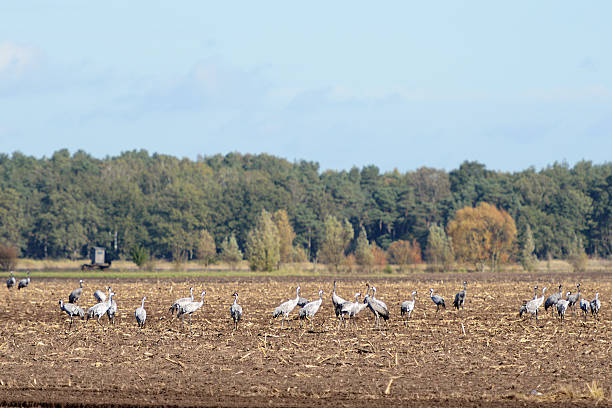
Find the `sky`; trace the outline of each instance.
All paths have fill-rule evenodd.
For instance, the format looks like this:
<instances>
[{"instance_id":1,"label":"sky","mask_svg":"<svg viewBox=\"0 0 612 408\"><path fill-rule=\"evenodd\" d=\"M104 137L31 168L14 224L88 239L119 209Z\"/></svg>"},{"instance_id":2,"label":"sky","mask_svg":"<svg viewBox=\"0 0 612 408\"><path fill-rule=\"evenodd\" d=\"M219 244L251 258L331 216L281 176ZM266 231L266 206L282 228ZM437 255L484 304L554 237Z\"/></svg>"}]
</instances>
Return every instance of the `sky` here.
<instances>
[{"instance_id":1,"label":"sky","mask_svg":"<svg viewBox=\"0 0 612 408\"><path fill-rule=\"evenodd\" d=\"M559 161L572 165L582 159L604 164L612 159L612 23L612 2L530 1L497 2L487 1L384 1L241 2L124 0L99 2L30 0L4 2L0 7L0 152L46 157L61 149L83 150L99 159L139 149L191 159L230 152L271 154L291 160L318 161L322 169L342 170L374 164L383 170L409 171L423 166L452 170L468 159L478 161L495 170L520 171L532 166L538 169Z\"/></svg>"}]
</instances>

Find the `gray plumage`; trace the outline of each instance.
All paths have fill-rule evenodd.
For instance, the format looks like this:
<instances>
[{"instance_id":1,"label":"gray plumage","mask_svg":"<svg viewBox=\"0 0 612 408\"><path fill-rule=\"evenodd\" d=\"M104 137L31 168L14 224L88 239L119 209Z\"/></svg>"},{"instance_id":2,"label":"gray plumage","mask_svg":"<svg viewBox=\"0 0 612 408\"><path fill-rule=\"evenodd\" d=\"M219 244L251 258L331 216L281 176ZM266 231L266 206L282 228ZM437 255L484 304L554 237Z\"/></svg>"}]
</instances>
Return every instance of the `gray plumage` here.
<instances>
[{"instance_id":1,"label":"gray plumage","mask_svg":"<svg viewBox=\"0 0 612 408\"><path fill-rule=\"evenodd\" d=\"M97 322L101 325L100 318L105 315L112 302L112 293L109 288L109 297L108 301L100 302L89 308L87 312L87 320L97 318Z\"/></svg>"},{"instance_id":2,"label":"gray plumage","mask_svg":"<svg viewBox=\"0 0 612 408\"><path fill-rule=\"evenodd\" d=\"M145 324L146 320L146 311L144 308L144 303L146 299L146 296L142 298L142 300L141 307L137 308L135 311L135 317L139 328L143 328Z\"/></svg>"},{"instance_id":3,"label":"gray plumage","mask_svg":"<svg viewBox=\"0 0 612 408\"><path fill-rule=\"evenodd\" d=\"M436 315L441 307L445 309L445 303L444 298L438 295L434 295L434 289L430 287L430 296L433 302L436 306Z\"/></svg>"},{"instance_id":4,"label":"gray plumage","mask_svg":"<svg viewBox=\"0 0 612 408\"><path fill-rule=\"evenodd\" d=\"M355 293L355 302L347 301L342 304L341 309L341 315L342 319L339 323L338 328L343 320L345 327L346 325L346 318L350 320L357 316L361 311L367 307L367 303L359 302L360 293ZM353 319L353 321L356 327L356 324Z\"/></svg>"},{"instance_id":5,"label":"gray plumage","mask_svg":"<svg viewBox=\"0 0 612 408\"><path fill-rule=\"evenodd\" d=\"M235 292L232 296L235 298L233 303L230 308L230 314L234 322L234 330L237 330L239 321L240 321L243 313L242 307L238 304L238 294L239 293Z\"/></svg>"},{"instance_id":6,"label":"gray plumage","mask_svg":"<svg viewBox=\"0 0 612 408\"><path fill-rule=\"evenodd\" d=\"M538 314L538 310L540 306L544 303L544 298L545 292L547 288L545 286L542 290L542 296L531 300L524 305L524 311L521 311L521 315L528 312L529 313L533 316L535 316L537 322ZM537 285L536 287L536 292L537 290Z\"/></svg>"},{"instance_id":7,"label":"gray plumage","mask_svg":"<svg viewBox=\"0 0 612 408\"><path fill-rule=\"evenodd\" d=\"M596 293L595 297L590 303L590 307L591 313L593 316L598 318L598 314L600 309L600 305L601 305L599 298L599 293Z\"/></svg>"},{"instance_id":8,"label":"gray plumage","mask_svg":"<svg viewBox=\"0 0 612 408\"><path fill-rule=\"evenodd\" d=\"M202 291L201 298L200 302L191 302L187 303L180 307L177 313L177 318L183 317L182 318L184 324L184 316L187 315L189 316L189 323L191 326L191 315L195 312L202 307L204 295L206 294L206 291Z\"/></svg>"},{"instance_id":9,"label":"gray plumage","mask_svg":"<svg viewBox=\"0 0 612 408\"><path fill-rule=\"evenodd\" d=\"M282 315L285 316L281 322L281 330L283 327L285 320L288 320L288 316L291 312L297 305L300 298L299 294L300 290L300 285L296 289L296 299L291 299L283 303L274 309L273 318L276 318Z\"/></svg>"},{"instance_id":10,"label":"gray plumage","mask_svg":"<svg viewBox=\"0 0 612 408\"><path fill-rule=\"evenodd\" d=\"M566 311L569 305L569 302L565 299L559 299L557 302L556 306L558 313L558 314L562 321L563 321L565 317Z\"/></svg>"},{"instance_id":11,"label":"gray plumage","mask_svg":"<svg viewBox=\"0 0 612 408\"><path fill-rule=\"evenodd\" d=\"M194 301L193 292L193 287L191 287L190 290L190 297L180 298L175 300L169 309L169 310L171 314L172 316L176 311L178 315L178 310L184 305L186 304Z\"/></svg>"},{"instance_id":12,"label":"gray plumage","mask_svg":"<svg viewBox=\"0 0 612 408\"><path fill-rule=\"evenodd\" d=\"M299 296L299 291L302 289L298 286L298 299L297 306L300 306L298 307L302 308L307 304L311 302L306 298L305 298L300 295Z\"/></svg>"},{"instance_id":13,"label":"gray plumage","mask_svg":"<svg viewBox=\"0 0 612 408\"><path fill-rule=\"evenodd\" d=\"M115 321L114 322L117 310L117 304L114 298L113 299L109 298L110 302L110 305L106 312L108 318L110 323L114 325ZM114 296L116 295L113 291L112 295Z\"/></svg>"},{"instance_id":14,"label":"gray plumage","mask_svg":"<svg viewBox=\"0 0 612 408\"><path fill-rule=\"evenodd\" d=\"M18 290L23 289L21 288L26 288L29 284L31 280L30 277L30 271L27 271L27 277L23 279L21 279L18 283Z\"/></svg>"},{"instance_id":15,"label":"gray plumage","mask_svg":"<svg viewBox=\"0 0 612 408\"><path fill-rule=\"evenodd\" d=\"M336 317L341 317L342 306L346 301L341 297L336 294L336 283L335 279L333 283L332 302Z\"/></svg>"},{"instance_id":16,"label":"gray plumage","mask_svg":"<svg viewBox=\"0 0 612 408\"><path fill-rule=\"evenodd\" d=\"M82 293L83 289L83 280L79 280L79 288L74 289L70 294L69 297L69 302L72 303L77 303Z\"/></svg>"},{"instance_id":17,"label":"gray plumage","mask_svg":"<svg viewBox=\"0 0 612 408\"><path fill-rule=\"evenodd\" d=\"M586 299L582 298L580 300L580 307L584 314L584 318L586 321L588 313L589 309L589 303Z\"/></svg>"},{"instance_id":18,"label":"gray plumage","mask_svg":"<svg viewBox=\"0 0 612 408\"><path fill-rule=\"evenodd\" d=\"M414 310L415 302L415 297L417 294L417 292L413 290L412 295L412 300L408 300L401 303L400 311L402 317L406 316L406 322L410 319L412 311Z\"/></svg>"},{"instance_id":19,"label":"gray plumage","mask_svg":"<svg viewBox=\"0 0 612 408\"><path fill-rule=\"evenodd\" d=\"M60 310L61 310L68 314L70 318L70 328L72 327L74 316L84 319L85 315L84 311L78 306L72 303L64 303L62 299L59 300Z\"/></svg>"},{"instance_id":20,"label":"gray plumage","mask_svg":"<svg viewBox=\"0 0 612 408\"><path fill-rule=\"evenodd\" d=\"M100 290L96 290L93 295L96 300L100 303L101 303L105 302L107 298L105 294Z\"/></svg>"},{"instance_id":21,"label":"gray plumage","mask_svg":"<svg viewBox=\"0 0 612 408\"><path fill-rule=\"evenodd\" d=\"M520 307L519 312L519 316L522 317L522 315L528 312L527 309L527 303L531 302L529 301L525 301L523 305ZM538 288L537 284L534 288L534 295L532 300L534 300L538 298L537 293Z\"/></svg>"},{"instance_id":22,"label":"gray plumage","mask_svg":"<svg viewBox=\"0 0 612 408\"><path fill-rule=\"evenodd\" d=\"M299 312L299 316L300 320L306 319L310 321L313 329L314 329L314 322L312 318L318 311L322 303L323 290L319 290L319 299L310 302L305 305ZM301 326L301 321L300 324Z\"/></svg>"},{"instance_id":23,"label":"gray plumage","mask_svg":"<svg viewBox=\"0 0 612 408\"><path fill-rule=\"evenodd\" d=\"M7 288L10 289L15 286L16 282L16 280L14 276L14 272L12 271L10 271L10 275L6 283L7 284Z\"/></svg>"},{"instance_id":24,"label":"gray plumage","mask_svg":"<svg viewBox=\"0 0 612 408\"><path fill-rule=\"evenodd\" d=\"M465 280L463 283L463 290L457 293L453 302L453 307L454 307L458 310L464 307L464 305L466 294L466 287L467 283Z\"/></svg>"},{"instance_id":25,"label":"gray plumage","mask_svg":"<svg viewBox=\"0 0 612 408\"><path fill-rule=\"evenodd\" d=\"M574 311L574 315L576 313L575 309L575 305L579 300L581 296L580 291L580 283L578 283L577 286L577 293L568 295L566 299L568 300L569 304L568 306Z\"/></svg>"},{"instance_id":26,"label":"gray plumage","mask_svg":"<svg viewBox=\"0 0 612 408\"><path fill-rule=\"evenodd\" d=\"M372 286L371 289L373 293L371 297L367 293L364 299L364 301L375 316L375 327L379 327L381 316L386 322L389 318L389 311L385 303L380 300L375 298L376 287Z\"/></svg>"},{"instance_id":27,"label":"gray plumage","mask_svg":"<svg viewBox=\"0 0 612 408\"><path fill-rule=\"evenodd\" d=\"M546 312L549 308L553 308L551 310L552 315L554 315L555 308L554 307L557 303L559 299L563 296L562 290L562 286L560 283L558 287L559 291L559 292L551 295L547 298L544 304L545 310Z\"/></svg>"}]
</instances>

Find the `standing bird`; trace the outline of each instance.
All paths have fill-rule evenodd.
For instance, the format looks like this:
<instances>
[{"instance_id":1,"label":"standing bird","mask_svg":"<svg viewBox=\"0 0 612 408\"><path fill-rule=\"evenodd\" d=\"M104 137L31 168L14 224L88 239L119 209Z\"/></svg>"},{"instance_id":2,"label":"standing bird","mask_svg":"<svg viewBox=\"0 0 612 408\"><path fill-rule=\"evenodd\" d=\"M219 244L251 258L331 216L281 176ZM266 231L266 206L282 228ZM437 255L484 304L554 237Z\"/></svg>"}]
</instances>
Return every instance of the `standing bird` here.
<instances>
[{"instance_id":1,"label":"standing bird","mask_svg":"<svg viewBox=\"0 0 612 408\"><path fill-rule=\"evenodd\" d=\"M16 280L14 276L14 272L12 271L10 271L10 275L6 283L7 285L7 289L10 289L15 286L16 282Z\"/></svg>"},{"instance_id":2,"label":"standing bird","mask_svg":"<svg viewBox=\"0 0 612 408\"><path fill-rule=\"evenodd\" d=\"M415 302L415 296L417 295L417 291L413 291L412 294L412 300L408 300L401 303L401 317L406 316L405 324L408 324L407 323L411 316L412 311L414 310Z\"/></svg>"},{"instance_id":3,"label":"standing bird","mask_svg":"<svg viewBox=\"0 0 612 408\"><path fill-rule=\"evenodd\" d=\"M600 306L599 293L596 293L595 297L590 303L590 308L591 312L594 317L598 318L598 314L600 309Z\"/></svg>"},{"instance_id":4,"label":"standing bird","mask_svg":"<svg viewBox=\"0 0 612 408\"><path fill-rule=\"evenodd\" d=\"M559 299L563 296L562 290L562 286L560 283L558 287L559 291L559 292L551 295L547 298L544 304L545 310L546 312L550 307L551 309L551 316L554 316L554 307L557 303Z\"/></svg>"},{"instance_id":5,"label":"standing bird","mask_svg":"<svg viewBox=\"0 0 612 408\"><path fill-rule=\"evenodd\" d=\"M70 318L70 329L73 323L73 318L76 316L81 317L79 318L84 319L85 315L84 311L80 307L75 304L71 303L68 303L64 304L62 299L59 300L60 310L61 310L67 313Z\"/></svg>"},{"instance_id":6,"label":"standing bird","mask_svg":"<svg viewBox=\"0 0 612 408\"><path fill-rule=\"evenodd\" d=\"M194 301L193 292L193 287L191 287L190 290L190 297L180 298L175 300L169 309L169 310L172 316L176 311L178 316L178 311L182 306L186 304Z\"/></svg>"},{"instance_id":7,"label":"standing bird","mask_svg":"<svg viewBox=\"0 0 612 408\"><path fill-rule=\"evenodd\" d=\"M307 298L301 297L303 296L298 295L298 301L297 306L301 307L302 308L307 304L310 302ZM300 289L300 287L297 288ZM299 289L298 292L299 294Z\"/></svg>"},{"instance_id":8,"label":"standing bird","mask_svg":"<svg viewBox=\"0 0 612 408\"><path fill-rule=\"evenodd\" d=\"M558 313L558 314L562 321L564 320L567 308L568 308L569 302L565 299L559 299L557 302L556 306Z\"/></svg>"},{"instance_id":9,"label":"standing bird","mask_svg":"<svg viewBox=\"0 0 612 408\"><path fill-rule=\"evenodd\" d=\"M569 305L568 305L574 312L574 314L576 314L575 305L579 300L581 296L580 291L580 283L578 283L577 286L577 293L568 295L567 298Z\"/></svg>"},{"instance_id":10,"label":"standing bird","mask_svg":"<svg viewBox=\"0 0 612 408\"><path fill-rule=\"evenodd\" d=\"M336 294L336 282L334 279L333 286L332 299L332 303L334 307L335 314L337 318L339 317L341 318L342 305L346 302L345 300Z\"/></svg>"},{"instance_id":11,"label":"standing bird","mask_svg":"<svg viewBox=\"0 0 612 408\"><path fill-rule=\"evenodd\" d=\"M586 299L582 298L580 300L580 307L584 314L584 320L586 321L589 308L589 303Z\"/></svg>"},{"instance_id":12,"label":"standing bird","mask_svg":"<svg viewBox=\"0 0 612 408\"><path fill-rule=\"evenodd\" d=\"M300 325L301 328L301 321L305 319L310 320L312 329L314 330L314 322L312 319L319 309L322 303L323 290L319 290L319 299L309 302L299 311Z\"/></svg>"},{"instance_id":13,"label":"standing bird","mask_svg":"<svg viewBox=\"0 0 612 408\"><path fill-rule=\"evenodd\" d=\"M83 289L83 280L79 280L79 288L74 289L70 294L69 297L69 302L72 303L77 303L82 293Z\"/></svg>"},{"instance_id":14,"label":"standing bird","mask_svg":"<svg viewBox=\"0 0 612 408\"><path fill-rule=\"evenodd\" d=\"M463 290L457 293L453 302L453 307L455 307L458 311L460 307L463 308L464 306L465 299L466 295L466 287L467 283L465 280L463 283Z\"/></svg>"},{"instance_id":15,"label":"standing bird","mask_svg":"<svg viewBox=\"0 0 612 408\"><path fill-rule=\"evenodd\" d=\"M241 319L243 313L242 308L238 303L237 298L238 300L238 293L234 292L233 296L235 297L234 301L230 308L230 314L234 322L234 330L237 330L238 327L238 323Z\"/></svg>"},{"instance_id":16,"label":"standing bird","mask_svg":"<svg viewBox=\"0 0 612 408\"><path fill-rule=\"evenodd\" d=\"M430 296L435 305L437 306L436 313L437 314L441 305L445 310L445 303L444 299L440 296L438 295L434 295L434 289L432 288L430 288Z\"/></svg>"},{"instance_id":17,"label":"standing bird","mask_svg":"<svg viewBox=\"0 0 612 408\"><path fill-rule=\"evenodd\" d=\"M346 319L348 316L349 321L353 318L364 309L367 307L367 303L363 303L359 302L360 293L355 293L355 302L347 301L342 304L341 313L342 318L340 322L339 320L338 328L340 327L340 323L344 321L344 326L346 327Z\"/></svg>"},{"instance_id":18,"label":"standing bird","mask_svg":"<svg viewBox=\"0 0 612 408\"><path fill-rule=\"evenodd\" d=\"M137 308L135 311L135 317L138 325L141 330L144 326L146 321L146 311L144 308L144 303L146 299L146 296L142 298L142 300L141 307Z\"/></svg>"},{"instance_id":19,"label":"standing bird","mask_svg":"<svg viewBox=\"0 0 612 408\"><path fill-rule=\"evenodd\" d=\"M538 314L538 310L540 306L544 303L544 298L545 292L547 288L545 286L542 290L542 296L531 300L524 305L521 309L520 314L522 317L522 314L527 312L531 313L532 317L534 314L537 322ZM537 291L537 287L536 285L536 289Z\"/></svg>"},{"instance_id":20,"label":"standing bird","mask_svg":"<svg viewBox=\"0 0 612 408\"><path fill-rule=\"evenodd\" d=\"M206 294L206 291L202 291L201 296L201 302L191 302L187 303L180 308L177 313L177 318L183 317L182 318L184 324L184 316L189 314L189 324L191 328L191 315L195 312L202 307L204 295Z\"/></svg>"},{"instance_id":21,"label":"standing bird","mask_svg":"<svg viewBox=\"0 0 612 408\"><path fill-rule=\"evenodd\" d=\"M96 290L93 295L96 300L100 303L102 303L106 301L106 295L100 290Z\"/></svg>"},{"instance_id":22,"label":"standing bird","mask_svg":"<svg viewBox=\"0 0 612 408\"><path fill-rule=\"evenodd\" d=\"M364 299L364 304L365 302L370 310L371 310L375 317L375 327L379 327L380 323L381 316L385 322L389 319L389 310L384 302L375 298L376 288L377 287L371 286L372 294L371 298L367 293Z\"/></svg>"},{"instance_id":23,"label":"standing bird","mask_svg":"<svg viewBox=\"0 0 612 408\"><path fill-rule=\"evenodd\" d=\"M30 272L28 269L27 273L27 277L23 279L21 279L18 283L18 290L25 288L29 285L30 281Z\"/></svg>"},{"instance_id":24,"label":"standing bird","mask_svg":"<svg viewBox=\"0 0 612 408\"><path fill-rule=\"evenodd\" d=\"M101 326L100 318L105 315L108 309L111 305L112 299L113 294L109 287L109 297L108 301L100 302L89 308L87 312L87 320L94 318L97 318L97 323Z\"/></svg>"},{"instance_id":25,"label":"standing bird","mask_svg":"<svg viewBox=\"0 0 612 408\"><path fill-rule=\"evenodd\" d=\"M283 329L284 321L288 320L288 316L291 312L297 305L300 298L299 294L300 290L300 286L298 286L296 290L296 299L291 299L283 303L274 309L273 318L276 318L282 314L284 317L281 323L281 329Z\"/></svg>"},{"instance_id":26,"label":"standing bird","mask_svg":"<svg viewBox=\"0 0 612 408\"><path fill-rule=\"evenodd\" d=\"M519 315L521 318L523 314L527 313L527 303L531 302L529 301L524 301L524 304L520 307L519 311ZM532 300L534 300L538 298L537 293L538 288L537 284L534 288L534 296Z\"/></svg>"},{"instance_id":27,"label":"standing bird","mask_svg":"<svg viewBox=\"0 0 612 408\"><path fill-rule=\"evenodd\" d=\"M110 323L114 325L115 322L114 322L117 310L117 304L115 300L109 297L110 303L110 305L106 312L108 318ZM114 296L116 295L113 291L112 295Z\"/></svg>"}]
</instances>

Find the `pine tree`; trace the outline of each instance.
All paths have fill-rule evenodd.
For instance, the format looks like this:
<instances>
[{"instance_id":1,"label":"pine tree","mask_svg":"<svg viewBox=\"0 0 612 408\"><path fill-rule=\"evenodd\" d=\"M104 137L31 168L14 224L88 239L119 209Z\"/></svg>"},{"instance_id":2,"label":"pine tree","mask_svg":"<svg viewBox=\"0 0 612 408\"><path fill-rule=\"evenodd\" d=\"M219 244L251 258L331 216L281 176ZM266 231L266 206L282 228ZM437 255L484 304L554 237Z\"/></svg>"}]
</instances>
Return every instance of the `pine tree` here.
<instances>
[{"instance_id":1,"label":"pine tree","mask_svg":"<svg viewBox=\"0 0 612 408\"><path fill-rule=\"evenodd\" d=\"M246 253L251 269L259 271L270 271L278 267L280 260L280 241L278 229L274 223L270 214L266 210L262 210L255 227L248 233Z\"/></svg>"}]
</instances>

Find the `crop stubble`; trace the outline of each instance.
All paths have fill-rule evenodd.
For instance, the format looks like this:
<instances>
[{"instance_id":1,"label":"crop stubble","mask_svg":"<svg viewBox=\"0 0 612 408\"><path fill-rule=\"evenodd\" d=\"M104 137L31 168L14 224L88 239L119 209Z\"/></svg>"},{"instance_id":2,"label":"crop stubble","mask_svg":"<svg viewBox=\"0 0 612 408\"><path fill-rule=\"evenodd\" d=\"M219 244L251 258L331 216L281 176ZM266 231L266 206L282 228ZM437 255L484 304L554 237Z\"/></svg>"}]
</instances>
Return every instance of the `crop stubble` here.
<instances>
[{"instance_id":1,"label":"crop stubble","mask_svg":"<svg viewBox=\"0 0 612 408\"><path fill-rule=\"evenodd\" d=\"M336 329L337 323L331 305L331 280L282 278L273 280L253 278L235 279L108 281L88 279L79 303L86 307L93 305L92 291L112 285L120 310L114 327L104 317L102 329L95 321L79 322L68 331L68 317L59 310L58 301L76 287L72 280L35 280L25 291L5 293L0 302L0 401L5 405L61 405L72 406L113 405L238 406L349 406L361 402L418 406L445 404L460 406L566 404L575 405L610 404L611 373L609 359L612 341L606 300L612 295L612 284L606 275L582 281L582 290L590 300L597 289L604 306L599 321L569 312L564 324L542 311L540 321L519 318L517 312L522 300L530 299L532 281L480 276L478 281L469 281L466 308L458 312L451 310L453 296L461 287L462 278L442 281L380 279L372 281L378 288L377 296L391 308L391 320L379 330L373 329L373 319L366 309L358 320L358 329ZM273 307L294 296L296 284L302 285L302 295L314 299L319 288L325 290L323 306L315 318L315 329L300 329L298 320L291 320L290 328L280 331L280 321L270 321ZM170 317L168 308L175 298L186 296L191 285L196 297L205 288L204 307L193 315L191 328ZM339 278L338 294L350 300L355 292L365 292L364 281L357 278ZM413 289L419 292L411 321L405 327L399 316L399 304ZM245 312L239 330L234 332L228 311L236 289ZM147 320L145 329L139 330L132 315L146 294ZM448 309L437 314L427 292L431 286L446 299ZM604 399L588 389L595 379ZM565 288L576 283L565 281ZM557 287L553 279L547 286ZM533 390L543 395L531 396Z\"/></svg>"}]
</instances>

